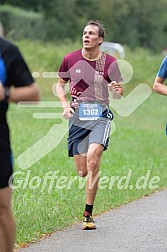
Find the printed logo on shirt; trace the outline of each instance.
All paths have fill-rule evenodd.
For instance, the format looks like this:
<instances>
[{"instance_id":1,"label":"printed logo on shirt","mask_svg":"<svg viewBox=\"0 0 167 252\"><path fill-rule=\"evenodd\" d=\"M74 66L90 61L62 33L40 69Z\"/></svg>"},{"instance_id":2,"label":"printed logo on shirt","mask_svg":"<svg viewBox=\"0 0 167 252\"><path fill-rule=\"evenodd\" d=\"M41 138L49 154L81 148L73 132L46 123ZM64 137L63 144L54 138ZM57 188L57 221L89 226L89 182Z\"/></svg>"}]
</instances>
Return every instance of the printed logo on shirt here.
<instances>
[{"instance_id":1,"label":"printed logo on shirt","mask_svg":"<svg viewBox=\"0 0 167 252\"><path fill-rule=\"evenodd\" d=\"M103 73L105 72L101 71L96 70L95 73L98 75L102 75L103 76L105 74Z\"/></svg>"},{"instance_id":2,"label":"printed logo on shirt","mask_svg":"<svg viewBox=\"0 0 167 252\"><path fill-rule=\"evenodd\" d=\"M81 69L76 69L76 73L81 73Z\"/></svg>"}]
</instances>

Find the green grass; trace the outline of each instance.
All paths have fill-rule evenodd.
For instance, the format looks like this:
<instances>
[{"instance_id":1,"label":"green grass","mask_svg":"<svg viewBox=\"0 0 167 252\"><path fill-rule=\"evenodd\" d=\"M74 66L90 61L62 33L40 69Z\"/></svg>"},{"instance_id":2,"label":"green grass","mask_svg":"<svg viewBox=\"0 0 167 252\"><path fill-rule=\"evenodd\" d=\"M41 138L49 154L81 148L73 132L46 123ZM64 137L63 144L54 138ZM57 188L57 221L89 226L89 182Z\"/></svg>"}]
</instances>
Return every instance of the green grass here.
<instances>
[{"instance_id":1,"label":"green grass","mask_svg":"<svg viewBox=\"0 0 167 252\"><path fill-rule=\"evenodd\" d=\"M17 244L29 243L38 239L44 234L48 234L55 231L66 227L81 220L85 202L85 189L79 189L79 183L78 178L74 181L69 189L64 188L60 190L54 187L49 192L49 182L42 192L42 183L35 189L31 191L30 186L36 186L39 179L43 182L45 174L49 172L59 171L58 176L67 176L69 182L70 176L76 176L73 160L67 157L66 138L66 134L60 144L43 158L27 170L23 170L17 166L16 159L21 153L44 136L55 123L54 119L37 120L32 117L33 112L54 112L56 108L20 108L15 105L11 105L8 115L11 131L11 136L15 159L15 170L22 173L16 176L14 184L21 187L14 190L14 212L17 224ZM110 139L109 147L103 156L101 166L101 177L106 176L110 177L119 175L118 180L123 176L127 176L129 171L133 171L127 189L119 189L118 186L123 186L124 180L120 185L116 180L110 188L108 182L105 189L99 189L97 195L94 207L94 214L97 215L103 212L127 203L148 194L166 187L167 175L165 168L167 159L166 154L166 140L165 131L167 102L167 98L156 94L152 94L147 100L128 117L121 117L115 112L115 118L116 130ZM18 43L27 60L30 65L32 71L57 71L60 62L64 55L68 52L79 48L79 44L71 45L56 45L46 44L45 46L41 44L38 45L25 41ZM162 55L152 55L150 52L139 49L133 52L126 48L127 56L126 60L133 66L134 72L133 78L129 83L125 85L125 95L129 93L134 87L141 83L148 83L151 87L162 58ZM37 81L41 88L43 96L42 100L55 101L56 99L51 90L53 84L57 80L49 79L43 79L40 77ZM145 189L136 189L136 183L141 176L145 176L150 170L149 181L154 176L159 176L160 180L157 184L158 188L150 189L147 184ZM55 133L55 143L59 136L60 130ZM39 176L33 181L34 176ZM133 184L133 189L128 188ZM30 175L29 179L26 181L28 175Z\"/></svg>"}]
</instances>

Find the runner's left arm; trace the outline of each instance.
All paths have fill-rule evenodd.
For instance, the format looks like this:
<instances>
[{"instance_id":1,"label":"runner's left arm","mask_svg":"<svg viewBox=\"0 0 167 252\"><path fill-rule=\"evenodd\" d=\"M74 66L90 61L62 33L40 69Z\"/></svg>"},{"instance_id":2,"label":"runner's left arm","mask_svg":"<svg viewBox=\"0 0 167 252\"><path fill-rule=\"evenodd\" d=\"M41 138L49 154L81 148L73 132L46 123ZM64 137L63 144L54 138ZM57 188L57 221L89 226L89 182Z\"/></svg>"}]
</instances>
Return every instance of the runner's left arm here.
<instances>
[{"instance_id":1,"label":"runner's left arm","mask_svg":"<svg viewBox=\"0 0 167 252\"><path fill-rule=\"evenodd\" d=\"M122 97L123 93L123 87L121 83L119 82L118 84L116 81L112 81L112 82L108 84L109 89L112 93L112 97L115 99L120 99Z\"/></svg>"}]
</instances>

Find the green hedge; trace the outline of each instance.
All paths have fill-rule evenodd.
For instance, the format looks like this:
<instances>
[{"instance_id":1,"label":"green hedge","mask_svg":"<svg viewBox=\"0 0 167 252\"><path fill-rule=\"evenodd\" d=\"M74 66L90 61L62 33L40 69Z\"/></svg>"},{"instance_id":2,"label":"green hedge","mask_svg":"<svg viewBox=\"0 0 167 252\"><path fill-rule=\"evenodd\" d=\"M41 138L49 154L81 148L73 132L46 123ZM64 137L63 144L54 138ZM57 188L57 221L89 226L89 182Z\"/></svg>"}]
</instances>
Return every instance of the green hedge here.
<instances>
[{"instance_id":1,"label":"green hedge","mask_svg":"<svg viewBox=\"0 0 167 252\"><path fill-rule=\"evenodd\" d=\"M0 21L2 24L4 29L4 33L5 37L15 40L24 39L37 39L43 40L45 36L46 31L45 31L43 15L40 13L26 11L20 8L9 6L11 5L0 5Z\"/></svg>"}]
</instances>

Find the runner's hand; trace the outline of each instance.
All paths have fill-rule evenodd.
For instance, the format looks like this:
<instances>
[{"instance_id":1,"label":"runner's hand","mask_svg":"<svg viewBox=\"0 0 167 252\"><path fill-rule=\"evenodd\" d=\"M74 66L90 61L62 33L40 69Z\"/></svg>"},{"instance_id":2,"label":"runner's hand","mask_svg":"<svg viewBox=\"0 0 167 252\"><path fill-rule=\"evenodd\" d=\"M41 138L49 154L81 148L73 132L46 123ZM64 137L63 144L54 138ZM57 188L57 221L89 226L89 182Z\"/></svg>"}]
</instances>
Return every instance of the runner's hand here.
<instances>
[{"instance_id":1,"label":"runner's hand","mask_svg":"<svg viewBox=\"0 0 167 252\"><path fill-rule=\"evenodd\" d=\"M72 117L74 112L74 110L70 107L65 107L62 115L65 119L68 119Z\"/></svg>"},{"instance_id":2,"label":"runner's hand","mask_svg":"<svg viewBox=\"0 0 167 252\"><path fill-rule=\"evenodd\" d=\"M108 84L109 89L110 89L113 94L113 98L119 99L119 97L120 99L123 93L123 88L121 84L122 83L117 83L116 81L112 81L112 82Z\"/></svg>"}]
</instances>

